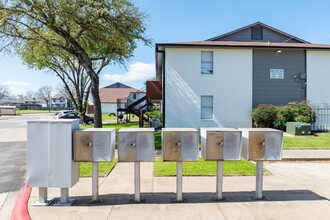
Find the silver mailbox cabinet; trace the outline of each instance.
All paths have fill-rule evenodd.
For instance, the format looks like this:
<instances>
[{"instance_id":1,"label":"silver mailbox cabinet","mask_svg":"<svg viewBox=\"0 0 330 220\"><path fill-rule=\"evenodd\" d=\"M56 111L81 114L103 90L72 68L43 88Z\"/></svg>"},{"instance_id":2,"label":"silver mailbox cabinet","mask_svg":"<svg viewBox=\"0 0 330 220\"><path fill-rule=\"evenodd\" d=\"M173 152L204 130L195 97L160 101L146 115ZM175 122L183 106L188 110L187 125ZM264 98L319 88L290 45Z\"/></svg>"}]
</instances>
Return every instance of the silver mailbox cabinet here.
<instances>
[{"instance_id":1,"label":"silver mailbox cabinet","mask_svg":"<svg viewBox=\"0 0 330 220\"><path fill-rule=\"evenodd\" d=\"M113 160L115 153L115 144L116 130L113 128L88 128L90 129L85 129L74 131L74 161L79 162L109 162Z\"/></svg>"},{"instance_id":2,"label":"silver mailbox cabinet","mask_svg":"<svg viewBox=\"0 0 330 220\"><path fill-rule=\"evenodd\" d=\"M199 134L198 130L191 128L162 128L162 149L163 161L174 161L178 162L185 161L199 161Z\"/></svg>"},{"instance_id":3,"label":"silver mailbox cabinet","mask_svg":"<svg viewBox=\"0 0 330 220\"><path fill-rule=\"evenodd\" d=\"M224 160L233 161L237 161L241 160L241 134L242 132L235 129L229 128L200 128L201 138L201 147L202 157L207 161L226 161Z\"/></svg>"},{"instance_id":4,"label":"silver mailbox cabinet","mask_svg":"<svg viewBox=\"0 0 330 220\"><path fill-rule=\"evenodd\" d=\"M154 161L154 153L155 149L154 144L154 128L123 128L118 131L117 136L118 158L118 162L133 162Z\"/></svg>"},{"instance_id":5,"label":"silver mailbox cabinet","mask_svg":"<svg viewBox=\"0 0 330 220\"><path fill-rule=\"evenodd\" d=\"M242 132L242 157L247 160L264 161L282 160L283 136L283 132L279 130L268 128L239 128Z\"/></svg>"},{"instance_id":6,"label":"silver mailbox cabinet","mask_svg":"<svg viewBox=\"0 0 330 220\"><path fill-rule=\"evenodd\" d=\"M27 169L26 173L27 177L27 185L31 187L53 187L68 188L73 186L79 179L79 163L74 163L73 158L72 136L73 131L79 129L79 120L62 119L64 120L36 120L27 122Z\"/></svg>"}]
</instances>

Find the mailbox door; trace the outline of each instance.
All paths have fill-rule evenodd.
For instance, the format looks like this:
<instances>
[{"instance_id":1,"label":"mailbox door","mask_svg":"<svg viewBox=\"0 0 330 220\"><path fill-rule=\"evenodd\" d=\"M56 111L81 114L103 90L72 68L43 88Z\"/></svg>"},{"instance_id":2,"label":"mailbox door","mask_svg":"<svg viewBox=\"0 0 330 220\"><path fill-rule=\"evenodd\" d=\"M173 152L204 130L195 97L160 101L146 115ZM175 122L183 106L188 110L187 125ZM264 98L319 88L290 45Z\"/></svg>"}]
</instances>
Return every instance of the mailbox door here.
<instances>
[{"instance_id":1,"label":"mailbox door","mask_svg":"<svg viewBox=\"0 0 330 220\"><path fill-rule=\"evenodd\" d=\"M137 135L136 146L137 144L136 153L136 157L137 161L154 161L154 149L155 151L154 144L154 133L152 132L138 132Z\"/></svg>"},{"instance_id":2,"label":"mailbox door","mask_svg":"<svg viewBox=\"0 0 330 220\"><path fill-rule=\"evenodd\" d=\"M86 162L92 162L93 160L93 133L89 131L75 131L74 134L74 161L81 162L85 161Z\"/></svg>"},{"instance_id":3,"label":"mailbox door","mask_svg":"<svg viewBox=\"0 0 330 220\"><path fill-rule=\"evenodd\" d=\"M97 162L106 161L111 161L110 154L110 136L109 132L93 132L93 161Z\"/></svg>"},{"instance_id":4,"label":"mailbox door","mask_svg":"<svg viewBox=\"0 0 330 220\"><path fill-rule=\"evenodd\" d=\"M122 162L135 162L136 160L136 132L121 132L117 135L118 141L117 139L118 151L118 160Z\"/></svg>"},{"instance_id":5,"label":"mailbox door","mask_svg":"<svg viewBox=\"0 0 330 220\"><path fill-rule=\"evenodd\" d=\"M224 132L224 140L223 159L226 160L240 160L241 158L241 132Z\"/></svg>"},{"instance_id":6,"label":"mailbox door","mask_svg":"<svg viewBox=\"0 0 330 220\"><path fill-rule=\"evenodd\" d=\"M206 142L207 140L206 149L206 159L209 160L222 160L223 158L223 154L224 138L224 134L223 132L219 132L213 131L214 132L209 131L208 133L207 131L207 137Z\"/></svg>"},{"instance_id":7,"label":"mailbox door","mask_svg":"<svg viewBox=\"0 0 330 220\"><path fill-rule=\"evenodd\" d=\"M198 161L199 157L198 146L199 148L199 136L197 132L182 132L181 135L181 161Z\"/></svg>"},{"instance_id":8,"label":"mailbox door","mask_svg":"<svg viewBox=\"0 0 330 220\"><path fill-rule=\"evenodd\" d=\"M181 159L181 152L180 145L181 137L181 133L179 132L166 131L165 133L164 131L164 139L163 153L164 153L163 158L164 161L180 161Z\"/></svg>"},{"instance_id":9,"label":"mailbox door","mask_svg":"<svg viewBox=\"0 0 330 220\"><path fill-rule=\"evenodd\" d=\"M264 160L265 156L265 132L259 131L250 131L249 138L249 159L252 160Z\"/></svg>"},{"instance_id":10,"label":"mailbox door","mask_svg":"<svg viewBox=\"0 0 330 220\"><path fill-rule=\"evenodd\" d=\"M282 158L282 138L283 140L282 133L280 132L268 132L266 133L265 134L265 160L281 160Z\"/></svg>"}]
</instances>

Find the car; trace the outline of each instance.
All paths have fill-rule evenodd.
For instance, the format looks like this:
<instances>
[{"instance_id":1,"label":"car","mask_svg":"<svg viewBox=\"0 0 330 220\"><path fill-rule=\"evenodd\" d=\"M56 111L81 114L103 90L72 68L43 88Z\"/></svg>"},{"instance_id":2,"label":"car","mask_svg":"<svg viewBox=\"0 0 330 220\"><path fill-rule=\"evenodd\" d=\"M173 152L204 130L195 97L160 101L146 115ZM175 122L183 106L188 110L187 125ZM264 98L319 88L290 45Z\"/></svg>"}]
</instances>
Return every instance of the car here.
<instances>
[{"instance_id":1,"label":"car","mask_svg":"<svg viewBox=\"0 0 330 220\"><path fill-rule=\"evenodd\" d=\"M80 117L79 113L78 113L74 111L70 112L68 112L61 115L62 114L58 114L58 118L56 119L80 119ZM84 123L85 123L89 125L93 124L94 122L94 118L88 115L85 115L84 119Z\"/></svg>"},{"instance_id":2,"label":"car","mask_svg":"<svg viewBox=\"0 0 330 220\"><path fill-rule=\"evenodd\" d=\"M63 115L70 112L77 112L74 110L61 110L57 112L56 112L53 117L53 119L58 119L59 115Z\"/></svg>"}]
</instances>

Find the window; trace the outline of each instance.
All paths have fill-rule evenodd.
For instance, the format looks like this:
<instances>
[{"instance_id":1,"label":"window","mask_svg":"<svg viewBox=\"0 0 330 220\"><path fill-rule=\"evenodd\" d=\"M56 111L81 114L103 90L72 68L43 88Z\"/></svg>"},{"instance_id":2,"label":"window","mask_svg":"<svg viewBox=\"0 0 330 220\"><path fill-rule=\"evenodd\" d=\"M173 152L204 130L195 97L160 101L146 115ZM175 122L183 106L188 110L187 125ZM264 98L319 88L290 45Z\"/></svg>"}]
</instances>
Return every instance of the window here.
<instances>
[{"instance_id":1,"label":"window","mask_svg":"<svg viewBox=\"0 0 330 220\"><path fill-rule=\"evenodd\" d=\"M202 51L201 54L201 74L213 74L213 52L211 51Z\"/></svg>"},{"instance_id":2,"label":"window","mask_svg":"<svg viewBox=\"0 0 330 220\"><path fill-rule=\"evenodd\" d=\"M261 27L251 27L251 39L254 40L263 40L263 28Z\"/></svg>"},{"instance_id":3,"label":"window","mask_svg":"<svg viewBox=\"0 0 330 220\"><path fill-rule=\"evenodd\" d=\"M201 119L213 119L213 96L201 96Z\"/></svg>"},{"instance_id":4,"label":"window","mask_svg":"<svg viewBox=\"0 0 330 220\"><path fill-rule=\"evenodd\" d=\"M133 99L136 99L137 94L135 93L133 93Z\"/></svg>"}]
</instances>

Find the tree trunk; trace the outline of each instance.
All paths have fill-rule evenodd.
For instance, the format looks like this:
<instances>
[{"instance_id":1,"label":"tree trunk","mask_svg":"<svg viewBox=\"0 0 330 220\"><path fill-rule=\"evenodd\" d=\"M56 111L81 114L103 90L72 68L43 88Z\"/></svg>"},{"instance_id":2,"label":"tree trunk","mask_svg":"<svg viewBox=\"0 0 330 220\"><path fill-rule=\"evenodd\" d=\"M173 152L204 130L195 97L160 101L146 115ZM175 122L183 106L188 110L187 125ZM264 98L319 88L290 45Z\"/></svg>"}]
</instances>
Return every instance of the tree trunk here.
<instances>
[{"instance_id":1,"label":"tree trunk","mask_svg":"<svg viewBox=\"0 0 330 220\"><path fill-rule=\"evenodd\" d=\"M80 124L84 124L84 122L85 114L80 114Z\"/></svg>"},{"instance_id":2,"label":"tree trunk","mask_svg":"<svg viewBox=\"0 0 330 220\"><path fill-rule=\"evenodd\" d=\"M99 95L99 77L97 76L95 76L91 78L92 84L91 89L91 93L93 98L94 106L94 127L97 128L102 128L102 118L101 103Z\"/></svg>"}]
</instances>

